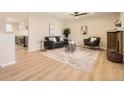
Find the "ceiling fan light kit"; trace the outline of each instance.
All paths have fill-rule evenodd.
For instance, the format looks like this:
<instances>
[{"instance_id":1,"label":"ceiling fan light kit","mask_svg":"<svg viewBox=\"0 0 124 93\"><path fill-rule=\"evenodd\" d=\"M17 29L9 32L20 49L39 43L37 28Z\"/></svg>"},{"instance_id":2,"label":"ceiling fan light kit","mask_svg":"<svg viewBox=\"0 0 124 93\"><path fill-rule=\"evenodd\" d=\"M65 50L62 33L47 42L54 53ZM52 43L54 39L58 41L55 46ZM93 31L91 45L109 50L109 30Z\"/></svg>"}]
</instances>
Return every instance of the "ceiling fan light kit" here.
<instances>
[{"instance_id":1,"label":"ceiling fan light kit","mask_svg":"<svg viewBox=\"0 0 124 93\"><path fill-rule=\"evenodd\" d=\"M79 16L75 16L76 21L78 18L79 20Z\"/></svg>"}]
</instances>

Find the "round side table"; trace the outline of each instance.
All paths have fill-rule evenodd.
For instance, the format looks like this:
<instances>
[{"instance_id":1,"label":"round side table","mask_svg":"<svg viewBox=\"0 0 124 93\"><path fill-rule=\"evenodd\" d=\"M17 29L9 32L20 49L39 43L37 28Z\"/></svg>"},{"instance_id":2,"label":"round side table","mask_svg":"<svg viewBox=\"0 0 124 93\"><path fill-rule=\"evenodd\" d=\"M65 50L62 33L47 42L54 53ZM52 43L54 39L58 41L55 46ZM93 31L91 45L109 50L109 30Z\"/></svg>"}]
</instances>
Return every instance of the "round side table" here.
<instances>
[{"instance_id":1,"label":"round side table","mask_svg":"<svg viewBox=\"0 0 124 93\"><path fill-rule=\"evenodd\" d=\"M40 41L41 45L41 51L43 52L47 51L46 50L44 46L44 41L42 40Z\"/></svg>"}]
</instances>

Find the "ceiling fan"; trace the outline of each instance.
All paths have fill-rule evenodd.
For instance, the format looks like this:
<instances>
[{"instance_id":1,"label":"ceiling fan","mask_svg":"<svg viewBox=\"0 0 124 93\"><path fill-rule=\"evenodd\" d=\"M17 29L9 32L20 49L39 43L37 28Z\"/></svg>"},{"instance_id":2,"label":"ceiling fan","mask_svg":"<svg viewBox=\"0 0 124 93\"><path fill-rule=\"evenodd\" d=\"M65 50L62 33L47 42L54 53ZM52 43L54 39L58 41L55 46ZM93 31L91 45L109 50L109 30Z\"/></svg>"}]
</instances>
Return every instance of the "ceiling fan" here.
<instances>
[{"instance_id":1,"label":"ceiling fan","mask_svg":"<svg viewBox=\"0 0 124 93\"><path fill-rule=\"evenodd\" d=\"M78 20L79 16L89 14L85 12L83 13L75 12L72 14L68 14L74 16L76 20L77 18Z\"/></svg>"},{"instance_id":2,"label":"ceiling fan","mask_svg":"<svg viewBox=\"0 0 124 93\"><path fill-rule=\"evenodd\" d=\"M69 15L77 16L86 15L88 13L84 12L84 13L75 12L72 14Z\"/></svg>"}]
</instances>

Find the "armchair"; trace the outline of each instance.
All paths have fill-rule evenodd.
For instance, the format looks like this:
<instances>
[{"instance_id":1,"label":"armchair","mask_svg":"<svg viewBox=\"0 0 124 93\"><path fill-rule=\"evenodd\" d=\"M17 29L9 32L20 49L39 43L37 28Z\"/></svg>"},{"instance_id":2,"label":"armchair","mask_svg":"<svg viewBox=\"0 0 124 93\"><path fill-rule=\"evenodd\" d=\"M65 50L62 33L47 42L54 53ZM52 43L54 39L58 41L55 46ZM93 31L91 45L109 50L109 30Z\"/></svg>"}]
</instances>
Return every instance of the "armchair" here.
<instances>
[{"instance_id":1,"label":"armchair","mask_svg":"<svg viewBox=\"0 0 124 93\"><path fill-rule=\"evenodd\" d=\"M95 47L99 47L100 39L100 37L94 37L92 38L96 38L96 40L92 41L91 40L92 37L89 37L88 39L84 39L84 48L86 46Z\"/></svg>"}]
</instances>

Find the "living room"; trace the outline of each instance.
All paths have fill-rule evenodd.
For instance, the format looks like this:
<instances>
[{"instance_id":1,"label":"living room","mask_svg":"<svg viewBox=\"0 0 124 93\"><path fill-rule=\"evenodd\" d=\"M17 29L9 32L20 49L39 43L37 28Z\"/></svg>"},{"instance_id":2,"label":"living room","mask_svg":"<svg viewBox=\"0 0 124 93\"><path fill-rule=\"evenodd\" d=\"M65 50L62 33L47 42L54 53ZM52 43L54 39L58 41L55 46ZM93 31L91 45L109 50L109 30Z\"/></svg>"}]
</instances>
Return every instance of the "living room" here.
<instances>
[{"instance_id":1,"label":"living room","mask_svg":"<svg viewBox=\"0 0 124 93\"><path fill-rule=\"evenodd\" d=\"M124 4L123 0L70 0L18 0L0 0L0 82L0 87L1 93L51 93L115 93L124 93L123 86L124 88L124 23Z\"/></svg>"},{"instance_id":2,"label":"living room","mask_svg":"<svg viewBox=\"0 0 124 93\"><path fill-rule=\"evenodd\" d=\"M55 30L54 35L60 36L64 36L62 34L63 29L66 28L70 28L71 34L69 35L69 39L70 38L76 42L78 44L82 43L83 38L89 37L92 36L99 36L101 37L100 46L101 48L106 49L107 47L107 31L113 30L114 28L114 22L119 18L120 14L121 13L111 13L113 12L107 13L99 13L89 14L91 13L87 14L89 15L79 16L82 17L76 20L73 18L71 19L68 17L70 13L56 13L52 12L54 13L30 13L29 16L29 23L30 33L29 32L30 36L29 38L33 39L33 40L28 40L31 41L32 45L29 42L29 51L38 50L42 47L40 47L40 43L41 39L45 40L44 39L45 36L49 36L49 24L54 24L55 26ZM88 34L83 36L81 34L81 26L83 25L87 25L88 27ZM37 30L35 30L36 28ZM37 31L37 33L35 32ZM35 26L36 25L38 26ZM34 39L34 42L33 41Z\"/></svg>"},{"instance_id":3,"label":"living room","mask_svg":"<svg viewBox=\"0 0 124 93\"><path fill-rule=\"evenodd\" d=\"M46 13L42 12L37 13L29 12L28 15L28 26L29 32L28 37L29 35L28 42L28 52L18 52L22 54L18 55L15 55L17 56L12 58L15 59L15 64L1 68L1 73L0 72L1 75L0 80L123 80L123 72L122 70L124 66L121 64L108 61L106 54L107 44L107 32L111 32L114 31L115 27L115 22L117 21L121 22L121 27L123 27L124 23L124 18L123 20L124 13L114 12L91 12L93 13L87 12L85 16L83 14L77 18L77 14L75 17L75 12L48 12ZM62 48L59 48L49 49L47 45L42 42L46 42L45 37L51 37L48 39L55 36L59 36L61 41L67 40L70 45L63 44ZM85 47L84 49L84 39L86 39L90 37L100 37L100 40L96 47ZM69 28L70 33L67 37L63 35L63 30ZM11 69L16 69L15 66L19 67L17 71L15 72ZM112 72L107 72L107 69L110 69L111 67ZM115 67L120 70L120 72L116 71ZM43 66L41 65L45 63L49 63L48 64ZM119 76L114 76L115 73L119 74L117 75ZM12 75L13 73L13 76L9 77L6 76ZM2 30L4 34L8 34ZM24 67L20 67L22 63ZM29 68L28 70L24 70L25 68ZM78 14L83 13L81 12L77 12ZM55 37L56 40L51 39L56 42L57 40ZM30 68L31 63L32 64L32 68ZM41 70L46 69L45 72ZM104 77L102 73L100 72L104 72ZM43 52L38 50L40 50L43 49ZM106 65L106 70L104 71L105 67ZM25 77L19 77L23 75ZM7 71L2 71L4 69ZM49 73L53 73L51 74L49 76ZM13 34L14 33L9 33L9 34ZM122 51L124 48L120 50ZM113 73L110 75L108 74ZM71 46L74 45L76 46ZM48 67L51 66L50 68ZM53 44L52 47L53 48Z\"/></svg>"}]
</instances>

